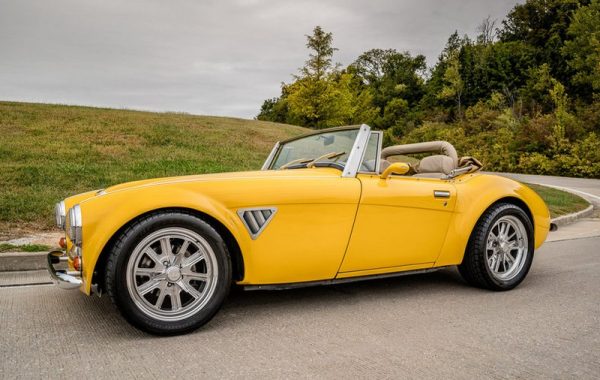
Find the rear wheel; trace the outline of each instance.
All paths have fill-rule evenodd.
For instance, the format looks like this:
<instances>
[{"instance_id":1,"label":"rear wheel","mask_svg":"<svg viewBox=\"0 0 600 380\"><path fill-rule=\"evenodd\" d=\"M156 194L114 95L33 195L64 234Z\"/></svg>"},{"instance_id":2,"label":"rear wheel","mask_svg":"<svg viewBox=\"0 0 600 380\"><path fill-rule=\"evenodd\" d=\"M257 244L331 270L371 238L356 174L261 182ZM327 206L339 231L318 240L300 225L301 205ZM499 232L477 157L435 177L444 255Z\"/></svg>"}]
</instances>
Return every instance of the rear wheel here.
<instances>
[{"instance_id":1,"label":"rear wheel","mask_svg":"<svg viewBox=\"0 0 600 380\"><path fill-rule=\"evenodd\" d=\"M145 217L136 222L125 231L112 249L106 269L106 284L108 293L115 304L127 320L140 329L156 334L169 335L184 333L197 328L208 322L219 309L229 290L231 279L231 265L227 248L220 236L210 225L193 215L183 212L162 212Z\"/></svg>"},{"instance_id":2,"label":"rear wheel","mask_svg":"<svg viewBox=\"0 0 600 380\"><path fill-rule=\"evenodd\" d=\"M527 214L518 206L507 203L500 203L493 206L484 213L478 222L473 231L468 244L463 262L459 267L459 271L464 279L472 285L493 290L511 290L524 280L531 266L534 251L533 238L533 226Z\"/></svg>"}]
</instances>

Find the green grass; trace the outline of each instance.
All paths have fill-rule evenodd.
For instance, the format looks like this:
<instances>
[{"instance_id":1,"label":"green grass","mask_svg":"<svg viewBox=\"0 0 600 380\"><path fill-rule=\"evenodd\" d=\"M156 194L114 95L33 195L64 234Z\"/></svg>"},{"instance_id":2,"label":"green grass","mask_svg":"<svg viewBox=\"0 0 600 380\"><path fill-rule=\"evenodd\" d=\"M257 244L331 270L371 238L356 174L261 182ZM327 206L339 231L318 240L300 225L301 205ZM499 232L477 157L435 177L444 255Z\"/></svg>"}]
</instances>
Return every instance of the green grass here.
<instances>
[{"instance_id":1,"label":"green grass","mask_svg":"<svg viewBox=\"0 0 600 380\"><path fill-rule=\"evenodd\" d=\"M8 102L0 102L0 171L2 178L0 189L0 232L18 229L40 230L53 227L53 207L56 202L70 195L133 180L168 176L259 169L275 142L305 132L304 128L276 123L221 117L199 116L175 113L158 113L85 107Z\"/></svg>"},{"instance_id":2,"label":"green grass","mask_svg":"<svg viewBox=\"0 0 600 380\"><path fill-rule=\"evenodd\" d=\"M526 184L539 194L544 200L548 206L552 218L571 213L583 210L589 206L589 203L584 199L574 194L541 185L533 184Z\"/></svg>"},{"instance_id":3,"label":"green grass","mask_svg":"<svg viewBox=\"0 0 600 380\"><path fill-rule=\"evenodd\" d=\"M0 252L39 252L46 251L50 250L50 246L45 245L41 244L34 244L16 245L5 243L0 243Z\"/></svg>"}]
</instances>

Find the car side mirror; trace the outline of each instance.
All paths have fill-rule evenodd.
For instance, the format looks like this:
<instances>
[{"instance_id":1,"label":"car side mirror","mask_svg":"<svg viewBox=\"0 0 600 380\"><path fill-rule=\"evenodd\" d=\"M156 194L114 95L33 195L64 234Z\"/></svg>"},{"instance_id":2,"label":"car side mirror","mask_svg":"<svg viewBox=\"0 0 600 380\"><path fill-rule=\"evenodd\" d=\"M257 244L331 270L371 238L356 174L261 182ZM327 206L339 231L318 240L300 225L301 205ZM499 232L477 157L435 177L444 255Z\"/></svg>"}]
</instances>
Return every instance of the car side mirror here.
<instances>
[{"instance_id":1,"label":"car side mirror","mask_svg":"<svg viewBox=\"0 0 600 380\"><path fill-rule=\"evenodd\" d=\"M384 170L380 176L381 179L386 179L392 174L403 175L410 171L410 167L408 164L401 162L397 162L391 164Z\"/></svg>"}]
</instances>

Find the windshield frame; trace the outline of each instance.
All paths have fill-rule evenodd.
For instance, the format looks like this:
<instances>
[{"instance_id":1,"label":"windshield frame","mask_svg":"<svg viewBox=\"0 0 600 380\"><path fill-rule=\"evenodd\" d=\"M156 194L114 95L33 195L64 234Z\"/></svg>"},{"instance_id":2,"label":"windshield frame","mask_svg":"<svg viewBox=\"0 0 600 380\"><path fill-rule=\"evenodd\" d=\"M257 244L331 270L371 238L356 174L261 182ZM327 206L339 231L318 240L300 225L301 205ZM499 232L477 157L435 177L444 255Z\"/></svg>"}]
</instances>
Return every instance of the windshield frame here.
<instances>
[{"instance_id":1,"label":"windshield frame","mask_svg":"<svg viewBox=\"0 0 600 380\"><path fill-rule=\"evenodd\" d=\"M263 165L261 170L274 170L272 167L279 152L287 143L300 139L316 135L340 131L353 130L359 130L351 150L348 156L346 163L342 172L342 177L356 177L362 163L371 134L371 128L365 124L362 125L346 126L319 130L298 136L285 140L276 143L270 153ZM376 171L380 166L380 157L382 137L379 132L374 132L379 134L379 138L376 156Z\"/></svg>"}]
</instances>

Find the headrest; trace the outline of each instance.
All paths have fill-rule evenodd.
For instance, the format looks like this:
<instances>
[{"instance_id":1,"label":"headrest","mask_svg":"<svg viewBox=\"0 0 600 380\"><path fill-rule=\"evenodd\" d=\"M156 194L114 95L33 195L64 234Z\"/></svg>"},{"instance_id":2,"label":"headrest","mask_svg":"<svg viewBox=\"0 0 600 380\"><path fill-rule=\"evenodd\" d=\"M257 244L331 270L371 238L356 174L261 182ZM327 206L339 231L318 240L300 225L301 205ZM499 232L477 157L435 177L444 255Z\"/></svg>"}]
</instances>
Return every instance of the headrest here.
<instances>
[{"instance_id":1,"label":"headrest","mask_svg":"<svg viewBox=\"0 0 600 380\"><path fill-rule=\"evenodd\" d=\"M434 155L423 158L415 167L416 173L440 173L449 174L455 167L454 163L450 157L443 155Z\"/></svg>"}]
</instances>

